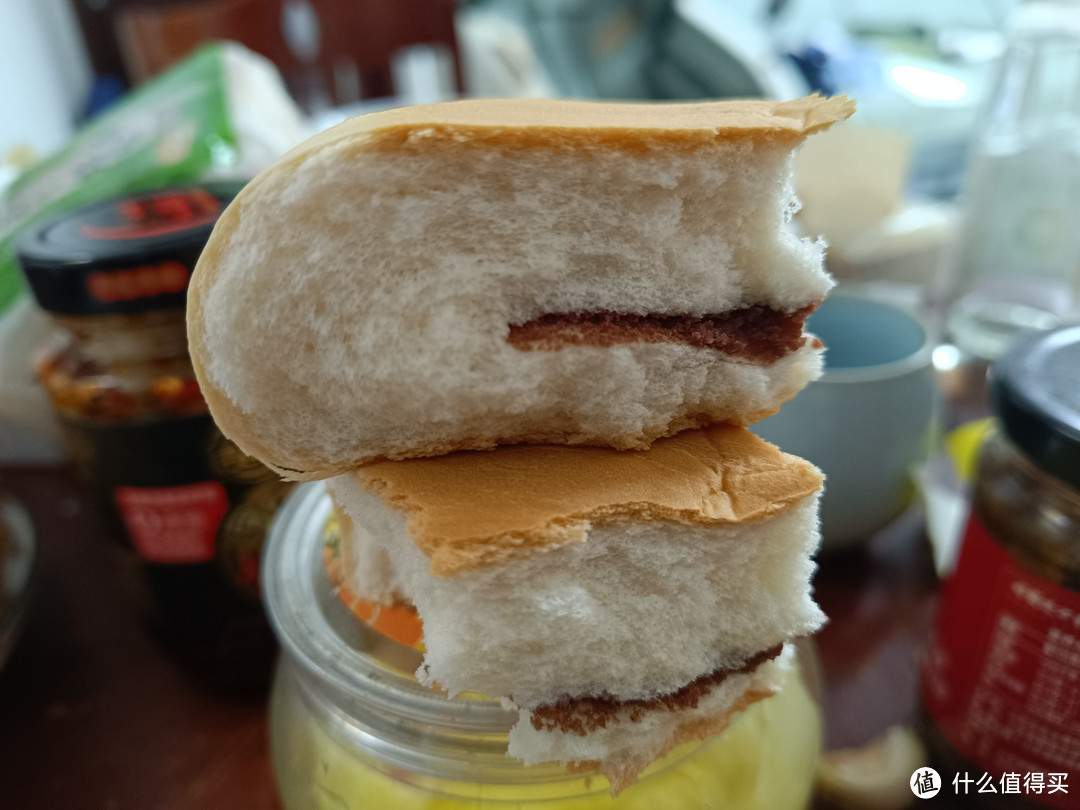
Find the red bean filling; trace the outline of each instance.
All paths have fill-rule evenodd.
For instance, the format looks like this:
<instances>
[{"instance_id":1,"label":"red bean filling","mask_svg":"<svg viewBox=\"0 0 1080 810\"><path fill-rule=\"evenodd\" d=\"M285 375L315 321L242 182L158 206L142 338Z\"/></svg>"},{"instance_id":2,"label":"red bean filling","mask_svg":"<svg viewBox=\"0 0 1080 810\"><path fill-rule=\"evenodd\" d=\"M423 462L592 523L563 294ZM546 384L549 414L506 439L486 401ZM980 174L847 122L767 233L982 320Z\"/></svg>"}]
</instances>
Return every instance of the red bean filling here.
<instances>
[{"instance_id":1,"label":"red bean filling","mask_svg":"<svg viewBox=\"0 0 1080 810\"><path fill-rule=\"evenodd\" d=\"M661 343L683 343L700 348L709 348L744 359L764 363L771 363L800 348L804 343L803 327L806 319L816 307L815 303L789 313L760 305L736 309L720 314L697 317L681 315L639 315L606 311L547 314L522 324L511 325L508 341L514 348L523 351L555 351L567 346L583 345L605 347L634 342Z\"/></svg>"},{"instance_id":2,"label":"red bean filling","mask_svg":"<svg viewBox=\"0 0 1080 810\"><path fill-rule=\"evenodd\" d=\"M714 670L690 682L675 692L650 699L621 700L608 696L576 698L565 698L554 704L538 707L532 711L531 723L536 731L560 731L581 736L606 726L608 722L613 722L621 710L630 709L630 722L640 722L647 710L675 711L696 708L700 700L730 675L750 672L761 664L778 656L784 646L780 644L756 654L738 668Z\"/></svg>"}]
</instances>

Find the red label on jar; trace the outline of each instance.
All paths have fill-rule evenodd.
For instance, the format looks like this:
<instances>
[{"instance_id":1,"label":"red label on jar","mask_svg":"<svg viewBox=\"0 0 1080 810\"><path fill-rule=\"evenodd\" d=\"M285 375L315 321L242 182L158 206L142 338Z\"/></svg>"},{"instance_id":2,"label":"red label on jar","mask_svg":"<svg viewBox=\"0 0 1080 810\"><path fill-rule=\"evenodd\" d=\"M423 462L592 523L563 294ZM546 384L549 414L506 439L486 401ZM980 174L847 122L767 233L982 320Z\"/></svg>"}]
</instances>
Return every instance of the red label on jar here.
<instances>
[{"instance_id":1,"label":"red label on jar","mask_svg":"<svg viewBox=\"0 0 1080 810\"><path fill-rule=\"evenodd\" d=\"M180 486L144 488L120 486L115 489L115 499L122 519L138 554L150 563L185 564L206 562L214 558L216 534L220 523L229 508L225 488L218 482L209 481Z\"/></svg>"},{"instance_id":2,"label":"red label on jar","mask_svg":"<svg viewBox=\"0 0 1080 810\"><path fill-rule=\"evenodd\" d=\"M1048 784L1055 781L1051 775L1061 775L1069 790L1027 796L1052 807L1076 807L1080 778L1080 595L1024 571L991 537L974 515L969 523L956 572L943 589L935 633L923 667L923 701L937 725L957 751L993 775L1043 773Z\"/></svg>"},{"instance_id":3,"label":"red label on jar","mask_svg":"<svg viewBox=\"0 0 1080 810\"><path fill-rule=\"evenodd\" d=\"M79 231L86 239L103 240L117 240L136 239L161 236L188 230L215 222L223 206L222 201L206 190L194 188L181 192L175 192L119 201L115 207L116 223L105 224L85 222L80 224Z\"/></svg>"}]
</instances>

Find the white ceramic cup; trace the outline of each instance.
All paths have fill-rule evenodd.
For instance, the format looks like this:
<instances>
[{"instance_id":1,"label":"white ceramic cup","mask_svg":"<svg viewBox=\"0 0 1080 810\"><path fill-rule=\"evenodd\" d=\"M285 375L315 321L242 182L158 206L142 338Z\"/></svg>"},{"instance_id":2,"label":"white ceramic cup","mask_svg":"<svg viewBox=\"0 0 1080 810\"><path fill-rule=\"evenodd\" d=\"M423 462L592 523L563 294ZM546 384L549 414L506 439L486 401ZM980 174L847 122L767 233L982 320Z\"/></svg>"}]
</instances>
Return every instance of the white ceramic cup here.
<instances>
[{"instance_id":1,"label":"white ceramic cup","mask_svg":"<svg viewBox=\"0 0 1080 810\"><path fill-rule=\"evenodd\" d=\"M834 549L866 539L896 518L909 503L913 492L911 472L927 458L936 432L939 395L932 360L933 343L928 328L913 315L887 303L847 293L833 293L810 318L806 328L826 344L825 373L782 408L779 413L751 427L753 431L785 451L812 461L827 475L821 507L823 549Z\"/></svg>"}]
</instances>

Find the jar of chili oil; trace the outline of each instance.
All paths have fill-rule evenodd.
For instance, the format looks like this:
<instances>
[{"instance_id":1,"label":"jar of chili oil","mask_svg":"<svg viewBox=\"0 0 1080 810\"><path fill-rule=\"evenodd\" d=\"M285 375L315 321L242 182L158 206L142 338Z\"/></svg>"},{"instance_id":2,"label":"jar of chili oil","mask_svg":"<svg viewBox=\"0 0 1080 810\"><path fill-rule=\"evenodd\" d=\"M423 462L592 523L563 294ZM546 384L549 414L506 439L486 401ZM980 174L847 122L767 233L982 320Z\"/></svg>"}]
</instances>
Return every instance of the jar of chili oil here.
<instances>
[{"instance_id":1,"label":"jar of chili oil","mask_svg":"<svg viewBox=\"0 0 1080 810\"><path fill-rule=\"evenodd\" d=\"M18 248L18 258L33 294L58 327L37 360L37 373L60 418L69 449L112 536L125 573L144 604L153 626L176 654L201 680L227 691L254 691L266 684L276 646L259 601L258 565L264 534L289 485L223 437L213 423L194 376L186 344L185 305L189 278L217 217L240 188L238 184L178 187L109 200L58 216L25 235Z\"/></svg>"},{"instance_id":2,"label":"jar of chili oil","mask_svg":"<svg viewBox=\"0 0 1080 810\"><path fill-rule=\"evenodd\" d=\"M923 665L922 684L925 736L945 781L960 799L983 807L1080 807L1080 325L1024 336L992 367L990 393L997 424L982 449L973 504L956 571L944 586L935 629Z\"/></svg>"}]
</instances>

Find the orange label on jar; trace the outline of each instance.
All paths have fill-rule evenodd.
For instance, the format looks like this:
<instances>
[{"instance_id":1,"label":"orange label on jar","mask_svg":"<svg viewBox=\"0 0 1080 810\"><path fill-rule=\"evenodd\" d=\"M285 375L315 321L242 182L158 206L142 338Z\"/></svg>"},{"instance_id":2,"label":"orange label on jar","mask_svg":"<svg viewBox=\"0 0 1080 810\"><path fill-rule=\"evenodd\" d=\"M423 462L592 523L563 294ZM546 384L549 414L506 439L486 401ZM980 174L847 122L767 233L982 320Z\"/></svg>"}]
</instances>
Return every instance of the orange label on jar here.
<instances>
[{"instance_id":1,"label":"orange label on jar","mask_svg":"<svg viewBox=\"0 0 1080 810\"><path fill-rule=\"evenodd\" d=\"M943 588L936 628L923 668L923 700L936 724L957 751L991 774L1066 774L1066 783L1080 779L1080 594L1025 572L993 539L974 515L969 522L956 572ZM1059 808L1077 807L1075 793L1058 791L1028 798Z\"/></svg>"},{"instance_id":2,"label":"orange label on jar","mask_svg":"<svg viewBox=\"0 0 1080 810\"><path fill-rule=\"evenodd\" d=\"M116 487L114 496L121 517L138 554L149 563L188 564L206 562L214 558L217 529L228 509L228 498L224 488L219 482L208 481L192 484L167 487Z\"/></svg>"},{"instance_id":3,"label":"orange label on jar","mask_svg":"<svg viewBox=\"0 0 1080 810\"><path fill-rule=\"evenodd\" d=\"M129 301L166 294L182 292L187 287L190 275L188 269L178 261L167 260L157 264L150 264L128 269L95 272L88 275L87 288L92 297L103 303L112 303L120 301Z\"/></svg>"}]
</instances>

